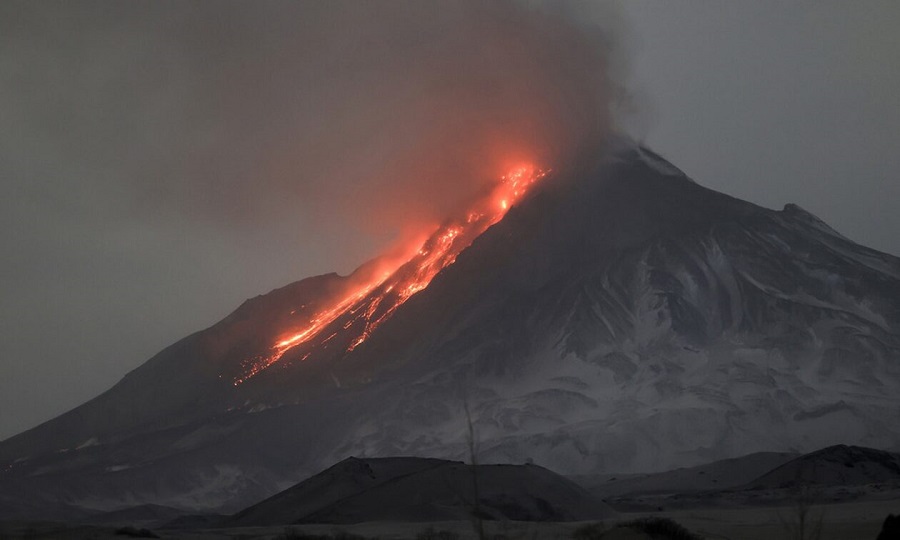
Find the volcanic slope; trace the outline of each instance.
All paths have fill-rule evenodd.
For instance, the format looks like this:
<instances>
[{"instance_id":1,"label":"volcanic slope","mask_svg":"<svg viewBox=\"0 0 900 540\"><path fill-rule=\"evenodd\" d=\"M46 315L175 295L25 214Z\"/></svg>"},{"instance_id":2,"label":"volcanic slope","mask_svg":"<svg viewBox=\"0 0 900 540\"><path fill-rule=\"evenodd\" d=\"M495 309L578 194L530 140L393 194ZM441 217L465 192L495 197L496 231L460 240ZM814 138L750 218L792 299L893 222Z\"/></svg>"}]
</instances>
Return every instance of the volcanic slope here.
<instances>
[{"instance_id":1,"label":"volcanic slope","mask_svg":"<svg viewBox=\"0 0 900 540\"><path fill-rule=\"evenodd\" d=\"M301 523L355 523L377 521L424 522L435 521L463 521L471 518L475 500L474 481L478 486L478 507L480 515L486 519L528 521L579 521L606 519L617 515L613 510L578 485L544 468L533 465L481 465L473 466L445 460L397 457L389 458L348 459L288 489L223 521L222 527L268 526Z\"/></svg>"},{"instance_id":2,"label":"volcanic slope","mask_svg":"<svg viewBox=\"0 0 900 540\"><path fill-rule=\"evenodd\" d=\"M60 502L103 510L144 503L202 510L237 511L349 456L411 455L458 459L468 455L464 404L471 412L482 463L523 463L530 459L559 473L650 472L762 451L804 452L834 444L857 444L877 448L900 448L900 259L857 245L794 204L773 211L703 188L647 148L619 139L588 165L556 168L420 291L412 296L362 344L346 353L352 336L339 326L334 339L304 359L290 350L275 364L235 387L233 378L247 359L265 353L290 324L295 312L313 313L354 284L356 277L324 276L310 278L249 301L223 321L164 350L98 398L32 430L0 443L0 495L41 503Z\"/></svg>"},{"instance_id":3,"label":"volcanic slope","mask_svg":"<svg viewBox=\"0 0 900 540\"><path fill-rule=\"evenodd\" d=\"M801 485L812 486L848 486L874 484L892 484L900 486L900 454L856 446L836 445L799 457L764 475L749 484L750 489L768 489L789 488Z\"/></svg>"}]
</instances>

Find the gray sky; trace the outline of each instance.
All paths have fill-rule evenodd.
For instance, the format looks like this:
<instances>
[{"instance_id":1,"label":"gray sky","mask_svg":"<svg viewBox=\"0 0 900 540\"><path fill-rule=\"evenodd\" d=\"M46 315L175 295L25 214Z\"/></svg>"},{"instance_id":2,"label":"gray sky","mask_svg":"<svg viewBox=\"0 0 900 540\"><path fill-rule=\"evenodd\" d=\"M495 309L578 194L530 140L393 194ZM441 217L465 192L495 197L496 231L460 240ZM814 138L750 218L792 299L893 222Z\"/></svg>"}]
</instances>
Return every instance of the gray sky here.
<instances>
[{"instance_id":1,"label":"gray sky","mask_svg":"<svg viewBox=\"0 0 900 540\"><path fill-rule=\"evenodd\" d=\"M552 20L485 13L445 7L441 17L429 17L431 6L387 13L372 4L283 3L3 3L0 7L0 220L4 263L0 275L0 438L12 435L96 396L168 344L223 317L245 299L307 276L334 270L346 273L395 238L438 217L467 195L508 156L512 132L516 148L547 143L531 131L539 124L563 148L578 129L591 93L606 90L584 67L609 62L613 79L628 90L628 128L702 184L769 207L797 202L857 242L900 255L900 151L900 38L894 28L900 17L900 2L710 2L697 0L555 7L555 11L577 12L583 28L598 23L605 37L586 31L580 41ZM613 43L596 59L587 48L603 48L604 38ZM580 105L569 110L547 102Z\"/></svg>"}]
</instances>

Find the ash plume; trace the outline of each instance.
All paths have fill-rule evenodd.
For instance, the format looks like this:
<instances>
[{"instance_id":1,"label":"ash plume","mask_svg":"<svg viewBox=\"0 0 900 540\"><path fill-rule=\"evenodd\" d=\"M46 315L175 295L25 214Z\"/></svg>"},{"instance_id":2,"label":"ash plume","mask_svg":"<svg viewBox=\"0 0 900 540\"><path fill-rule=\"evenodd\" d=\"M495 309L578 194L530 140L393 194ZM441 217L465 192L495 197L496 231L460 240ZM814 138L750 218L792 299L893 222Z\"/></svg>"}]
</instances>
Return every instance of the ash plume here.
<instances>
[{"instance_id":1,"label":"ash plume","mask_svg":"<svg viewBox=\"0 0 900 540\"><path fill-rule=\"evenodd\" d=\"M0 66L5 74L0 93L6 130L0 135L0 173L13 195L0 202L0 223L12 231L2 245L10 260L30 262L8 267L4 280L15 284L5 302L4 357L69 357L64 375L58 366L39 366L26 376L76 379L70 398L41 413L59 412L114 382L126 369L191 328L213 321L239 300L304 277L335 270L347 274L363 261L436 225L501 175L510 163L526 160L549 169L608 131L612 31L618 18L612 6L499 2L105 2L12 2L0 6ZM55 329L58 343L51 343L27 323L36 319ZM113 343L108 339L112 328L130 329Z\"/></svg>"},{"instance_id":2,"label":"ash plume","mask_svg":"<svg viewBox=\"0 0 900 540\"><path fill-rule=\"evenodd\" d=\"M110 169L106 178L90 180L103 188L126 185L130 206L139 213L202 213L204 218L244 227L265 227L274 214L301 228L324 219L349 222L356 227L397 229L416 221L438 219L500 173L509 162L529 159L549 166L607 130L610 87L607 72L610 33L588 19L606 22L615 18L612 8L585 5L573 8L527 3L466 1L431 3L412 2L244 3L194 4L110 3L19 5L6 19L25 79L19 83L22 93L40 86L47 95L21 99L33 106L53 104L67 128L89 135L69 149L74 161L101 162ZM119 132L117 138L100 136L90 127ZM64 55L48 55L54 45L68 49Z\"/></svg>"}]
</instances>

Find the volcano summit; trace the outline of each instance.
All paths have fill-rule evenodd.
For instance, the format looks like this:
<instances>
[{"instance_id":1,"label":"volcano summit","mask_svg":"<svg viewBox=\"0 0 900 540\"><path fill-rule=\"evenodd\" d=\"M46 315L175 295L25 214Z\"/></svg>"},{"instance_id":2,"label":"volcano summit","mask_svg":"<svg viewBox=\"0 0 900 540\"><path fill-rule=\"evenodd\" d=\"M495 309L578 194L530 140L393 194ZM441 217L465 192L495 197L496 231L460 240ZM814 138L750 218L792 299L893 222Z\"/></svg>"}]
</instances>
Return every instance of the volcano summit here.
<instances>
[{"instance_id":1,"label":"volcano summit","mask_svg":"<svg viewBox=\"0 0 900 540\"><path fill-rule=\"evenodd\" d=\"M345 458L408 455L454 459L467 458L466 408L470 409L481 463L523 463L529 460L563 474L662 470L760 451L809 451L837 443L892 449L900 448L900 259L855 244L795 204L772 211L701 187L652 151L620 139L589 164L548 173L522 172L529 189L507 199L492 199L504 212L451 220L404 264L369 263L347 278L333 274L308 278L248 301L222 321L163 350L102 395L52 421L0 443L0 502L22 515L35 508L57 508L59 513L150 503L195 510L234 511L258 501ZM409 287L400 301L378 302L394 287ZM307 339L304 328L316 321L315 339ZM414 270L428 267L425 281ZM339 314L322 315L337 305Z\"/></svg>"}]
</instances>

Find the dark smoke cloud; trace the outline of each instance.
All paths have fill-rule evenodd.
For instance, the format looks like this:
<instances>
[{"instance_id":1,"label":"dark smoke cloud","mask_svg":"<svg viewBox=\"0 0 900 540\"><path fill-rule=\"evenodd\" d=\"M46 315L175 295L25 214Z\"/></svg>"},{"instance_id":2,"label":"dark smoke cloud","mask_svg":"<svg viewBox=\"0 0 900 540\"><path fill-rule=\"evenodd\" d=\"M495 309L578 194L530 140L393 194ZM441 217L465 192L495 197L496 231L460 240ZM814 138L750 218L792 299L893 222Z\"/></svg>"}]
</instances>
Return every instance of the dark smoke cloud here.
<instances>
[{"instance_id":1,"label":"dark smoke cloud","mask_svg":"<svg viewBox=\"0 0 900 540\"><path fill-rule=\"evenodd\" d=\"M559 10L502 2L326 3L201 4L169 3L47 5L20 10L8 22L17 48L31 49L45 69L32 69L34 60L20 54L18 68L28 72L18 83L32 106L43 107L49 130L69 145L67 155L53 158L69 163L89 161L113 169L96 183L114 190L126 184L131 211L153 215L166 210L197 214L232 224L267 221L273 213L285 216L292 209L312 210L316 218L329 218L336 208L349 218L376 218L394 227L409 221L410 214L440 215L487 177L500 174L503 163L521 158L551 163L606 126L608 87L605 71L607 45L601 31L577 26Z\"/></svg>"},{"instance_id":2,"label":"dark smoke cloud","mask_svg":"<svg viewBox=\"0 0 900 540\"><path fill-rule=\"evenodd\" d=\"M491 2L153 2L4 2L0 8L0 121L0 172L7 195L0 204L0 224L8 232L1 247L10 262L3 271L2 346L4 411L22 411L23 419L4 417L0 437L92 396L167 343L218 318L244 298L311 274L334 270L346 272L409 231L440 220L515 162L524 159L550 168L602 138L609 128L610 76L619 62L610 45L617 15L610 5ZM51 382L54 400L27 395L44 380Z\"/></svg>"}]
</instances>

